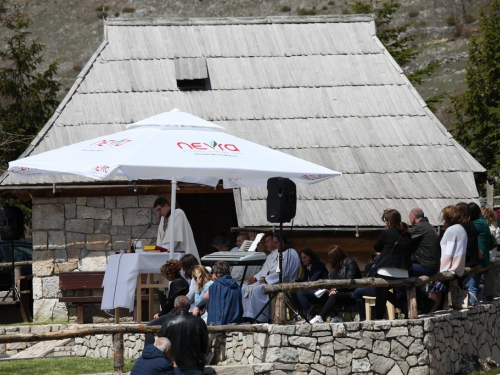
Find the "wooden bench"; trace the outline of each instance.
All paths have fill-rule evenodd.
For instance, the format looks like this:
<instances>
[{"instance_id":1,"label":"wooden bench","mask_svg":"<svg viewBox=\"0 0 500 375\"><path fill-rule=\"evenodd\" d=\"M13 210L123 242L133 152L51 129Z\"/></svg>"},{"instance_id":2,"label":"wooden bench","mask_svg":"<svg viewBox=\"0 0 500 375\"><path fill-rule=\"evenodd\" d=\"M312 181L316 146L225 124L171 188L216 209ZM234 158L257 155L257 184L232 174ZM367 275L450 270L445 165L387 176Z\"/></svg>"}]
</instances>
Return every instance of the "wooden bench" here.
<instances>
[{"instance_id":1,"label":"wooden bench","mask_svg":"<svg viewBox=\"0 0 500 375\"><path fill-rule=\"evenodd\" d=\"M59 274L59 287L62 292L73 291L75 295L71 296L63 296L59 298L59 302L72 303L77 305L77 321L79 324L83 324L83 310L84 304L94 304L101 303L102 299L102 296L93 296L87 294L93 289L102 289L102 284L104 276L104 272L64 272Z\"/></svg>"}]
</instances>

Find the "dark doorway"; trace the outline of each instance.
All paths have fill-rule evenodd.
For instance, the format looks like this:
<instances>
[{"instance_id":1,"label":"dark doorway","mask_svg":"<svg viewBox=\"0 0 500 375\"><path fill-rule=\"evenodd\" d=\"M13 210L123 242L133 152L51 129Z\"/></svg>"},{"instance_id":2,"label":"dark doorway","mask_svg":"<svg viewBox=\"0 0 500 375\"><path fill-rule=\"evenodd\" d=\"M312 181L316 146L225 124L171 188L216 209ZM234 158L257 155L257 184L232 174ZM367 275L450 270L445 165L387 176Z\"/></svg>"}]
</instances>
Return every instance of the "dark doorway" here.
<instances>
[{"instance_id":1,"label":"dark doorway","mask_svg":"<svg viewBox=\"0 0 500 375\"><path fill-rule=\"evenodd\" d=\"M177 196L180 207L184 210L192 228L198 250L200 257L215 251L212 247L213 239L219 235L224 235L235 241L236 237L236 233L231 233L231 227L237 227L237 218L234 197L232 193L190 194L180 194Z\"/></svg>"}]
</instances>

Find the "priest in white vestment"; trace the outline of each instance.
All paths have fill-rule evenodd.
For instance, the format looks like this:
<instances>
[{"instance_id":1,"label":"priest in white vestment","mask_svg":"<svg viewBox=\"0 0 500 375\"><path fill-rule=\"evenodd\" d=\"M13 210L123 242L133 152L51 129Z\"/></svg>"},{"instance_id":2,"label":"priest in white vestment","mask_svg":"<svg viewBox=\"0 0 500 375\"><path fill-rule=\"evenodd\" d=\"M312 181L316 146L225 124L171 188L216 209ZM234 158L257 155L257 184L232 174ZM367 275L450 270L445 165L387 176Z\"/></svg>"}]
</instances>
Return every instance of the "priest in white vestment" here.
<instances>
[{"instance_id":1,"label":"priest in white vestment","mask_svg":"<svg viewBox=\"0 0 500 375\"><path fill-rule=\"evenodd\" d=\"M269 300L269 296L261 292L262 287L267 284L277 284L279 281L279 275L277 272L279 260L278 258L279 252L279 236L275 234L274 236L266 236L266 246L269 250L269 241L271 240L275 248L268 256L261 270L253 276L248 279L248 283L242 287L243 317L252 319L257 317L257 322L268 322L271 318L271 310L269 304L259 317L256 316ZM300 265L300 259L296 250L292 248L288 248L284 235L283 237L283 252L282 275L283 283L288 283L295 279Z\"/></svg>"},{"instance_id":2,"label":"priest in white vestment","mask_svg":"<svg viewBox=\"0 0 500 375\"><path fill-rule=\"evenodd\" d=\"M171 210L170 203L167 199L160 197L154 202L154 206L160 217L160 222L158 228L158 232L156 245L170 250L170 236L171 230L174 230L174 239L175 243L174 247L174 251L189 254L193 254L199 262L200 260L198 252L191 227L183 210L178 208L174 210L175 220L175 229L171 228L170 221L170 214Z\"/></svg>"}]
</instances>

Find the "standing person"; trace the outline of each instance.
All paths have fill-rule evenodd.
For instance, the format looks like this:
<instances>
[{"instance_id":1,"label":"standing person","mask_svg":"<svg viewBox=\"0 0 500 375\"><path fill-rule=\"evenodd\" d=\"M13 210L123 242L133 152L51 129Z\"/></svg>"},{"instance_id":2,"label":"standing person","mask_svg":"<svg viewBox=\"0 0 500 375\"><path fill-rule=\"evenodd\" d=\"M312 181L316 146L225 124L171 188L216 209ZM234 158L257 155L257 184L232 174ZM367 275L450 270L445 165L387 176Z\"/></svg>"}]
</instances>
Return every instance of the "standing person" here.
<instances>
[{"instance_id":1,"label":"standing person","mask_svg":"<svg viewBox=\"0 0 500 375\"><path fill-rule=\"evenodd\" d=\"M328 271L324 263L320 261L316 253L311 248L305 248L300 253L301 265L299 271L299 276L294 282L300 282L315 281L328 278ZM306 317L311 303L319 303L319 298L315 296L315 291L306 291L302 292L298 292L291 295L292 300L299 309L303 317Z\"/></svg>"},{"instance_id":2,"label":"standing person","mask_svg":"<svg viewBox=\"0 0 500 375\"><path fill-rule=\"evenodd\" d=\"M470 215L470 219L476 228L478 236L477 238L478 242L478 265L486 267L490 265L490 250L495 248L496 244L491 234L488 224L482 216L480 207L476 203L472 202L468 204ZM466 277L463 284L464 288L469 291L470 300L473 305L477 305L479 301L477 297L480 290L480 282L482 273L474 273L476 274L471 274Z\"/></svg>"},{"instance_id":3,"label":"standing person","mask_svg":"<svg viewBox=\"0 0 500 375\"><path fill-rule=\"evenodd\" d=\"M406 224L401 221L401 215L396 209L388 209L383 212L382 219L386 225L373 247L375 251L380 253L380 259L374 266L377 277L380 277L388 280L406 278L410 275L408 271L411 267L411 234ZM383 319L386 307L386 303L390 293L390 288L386 287L376 287L375 319Z\"/></svg>"},{"instance_id":4,"label":"standing person","mask_svg":"<svg viewBox=\"0 0 500 375\"><path fill-rule=\"evenodd\" d=\"M463 217L463 213L459 211L457 207L451 205L444 208L441 212L441 219L443 222L445 231L440 243L441 251L440 272L451 272L460 277L463 273L465 268L468 238L466 230L461 224ZM438 281L429 283L429 290L437 294L439 297L438 306L442 298L442 294L447 291L446 283Z\"/></svg>"},{"instance_id":5,"label":"standing person","mask_svg":"<svg viewBox=\"0 0 500 375\"><path fill-rule=\"evenodd\" d=\"M174 304L175 314L167 318L163 323L160 333L160 337L167 337L172 343L172 350L171 354L174 360L174 370L176 375L202 375L205 365L205 355L208 345L208 333L206 324L201 318L193 315L189 311L190 305L185 296L180 296L175 299Z\"/></svg>"},{"instance_id":6,"label":"standing person","mask_svg":"<svg viewBox=\"0 0 500 375\"><path fill-rule=\"evenodd\" d=\"M192 315L199 316L206 322L207 315L206 304L204 297L209 288L213 283L212 276L206 271L205 267L199 265L194 268L193 273L193 279L195 279L197 284L197 288L195 292L195 306L192 311Z\"/></svg>"},{"instance_id":7,"label":"standing person","mask_svg":"<svg viewBox=\"0 0 500 375\"><path fill-rule=\"evenodd\" d=\"M328 256L330 261L331 269L328 278L333 280L352 279L358 279L362 277L359 267L354 259L348 257L344 250L336 245L334 245L329 248ZM325 303L323 308L319 315L316 315L310 322L311 324L318 323L323 323L328 315L333 311L335 311L335 315L331 323L343 322L341 317L336 314L335 307L340 303L349 303L354 302L353 291L346 289L339 289L333 288L326 291L321 298Z\"/></svg>"},{"instance_id":8,"label":"standing person","mask_svg":"<svg viewBox=\"0 0 500 375\"><path fill-rule=\"evenodd\" d=\"M425 216L422 208L413 208L409 214L409 221L412 226L411 231L411 237L413 253L411 257L412 267L410 274L411 277L428 276L432 276L438 273L440 264L441 251L437 232ZM429 313L437 303L438 296L431 292L428 297L421 287L416 289L418 300L422 302L422 312L425 314Z\"/></svg>"},{"instance_id":9,"label":"standing person","mask_svg":"<svg viewBox=\"0 0 500 375\"><path fill-rule=\"evenodd\" d=\"M175 219L174 240L175 242L174 251L177 252L193 254L199 262L199 256L191 227L183 210L177 207L175 208ZM172 229L170 225L171 208L169 200L159 196L154 202L153 206L160 218L156 245L170 250L170 234Z\"/></svg>"},{"instance_id":10,"label":"standing person","mask_svg":"<svg viewBox=\"0 0 500 375\"><path fill-rule=\"evenodd\" d=\"M145 346L141 355L135 362L130 375L174 375L174 369L171 356L171 341L164 337L158 337L154 345L149 345Z\"/></svg>"},{"instance_id":11,"label":"standing person","mask_svg":"<svg viewBox=\"0 0 500 375\"><path fill-rule=\"evenodd\" d=\"M481 212L483 216L487 223L488 223L491 235L493 236L498 246L499 243L500 245L500 228L498 228L495 214L493 210L491 208L487 207L481 207ZM493 261L498 254L498 250L490 250L490 260ZM499 270L498 268L497 271Z\"/></svg>"},{"instance_id":12,"label":"standing person","mask_svg":"<svg viewBox=\"0 0 500 375\"><path fill-rule=\"evenodd\" d=\"M256 319L260 322L265 322L271 320L270 308L269 304L257 318L257 316L261 309L266 305L269 300L269 296L262 293L261 288L266 284L275 284L279 282L279 275L277 271L279 260L279 255L280 235L275 233L272 240L275 248L268 256L262 268L259 272L248 279L247 284L243 286L242 290L243 300L243 308L244 310L243 317L251 320ZM296 278L297 273L300 263L299 257L295 249L289 247L288 243L284 235L283 238L283 258L282 279L284 283L288 283Z\"/></svg>"},{"instance_id":13,"label":"standing person","mask_svg":"<svg viewBox=\"0 0 500 375\"><path fill-rule=\"evenodd\" d=\"M181 267L179 261L173 259L166 262L161 268L161 272L164 278L165 278L170 282L168 296L164 304L161 304L161 311L154 315L154 319L146 325L148 326L159 325L170 315L174 313L174 301L179 296L186 296L189 290L189 285L185 279L180 274ZM145 334L145 345L151 344L154 342L154 338L153 334Z\"/></svg>"}]
</instances>

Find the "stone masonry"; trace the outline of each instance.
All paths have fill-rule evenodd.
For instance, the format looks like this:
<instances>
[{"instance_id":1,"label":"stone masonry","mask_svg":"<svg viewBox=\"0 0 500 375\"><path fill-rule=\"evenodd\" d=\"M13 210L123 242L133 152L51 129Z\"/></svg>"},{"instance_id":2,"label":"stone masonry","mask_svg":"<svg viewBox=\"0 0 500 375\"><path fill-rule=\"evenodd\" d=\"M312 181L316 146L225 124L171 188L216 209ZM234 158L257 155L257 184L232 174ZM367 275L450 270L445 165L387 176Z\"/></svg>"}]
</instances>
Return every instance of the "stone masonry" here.
<instances>
[{"instance_id":1,"label":"stone masonry","mask_svg":"<svg viewBox=\"0 0 500 375\"><path fill-rule=\"evenodd\" d=\"M422 375L453 374L459 372L462 363L472 357L490 358L500 364L500 336L498 318L500 310L500 298L493 302L468 310L439 312L422 319L405 320L353 322L332 324L266 325L268 333L232 333L218 337L214 344L217 366L207 369L206 373L228 374L232 373L247 374L281 374L310 375L329 374L336 375L356 373L361 374ZM111 335L98 335L76 339L64 350L74 355L98 358L112 356ZM21 333L40 332L40 326L46 331L78 328L78 325L31 326L0 328L0 334L17 332ZM142 353L143 335L124 335L125 356L136 358ZM18 344L0 344L0 353L13 354L21 349Z\"/></svg>"},{"instance_id":2,"label":"stone masonry","mask_svg":"<svg viewBox=\"0 0 500 375\"><path fill-rule=\"evenodd\" d=\"M67 304L57 301L61 295L58 276L60 272L83 271L105 271L108 257L117 251L128 249L128 238L137 238L143 233L149 223L154 223L143 236L143 245L154 243L157 231L158 217L152 206L157 195L143 195L141 196L48 198L33 198L33 281L34 321L67 321L69 316L74 318L75 312L68 311ZM102 294L102 290L94 290L93 294L98 295Z\"/></svg>"}]
</instances>

